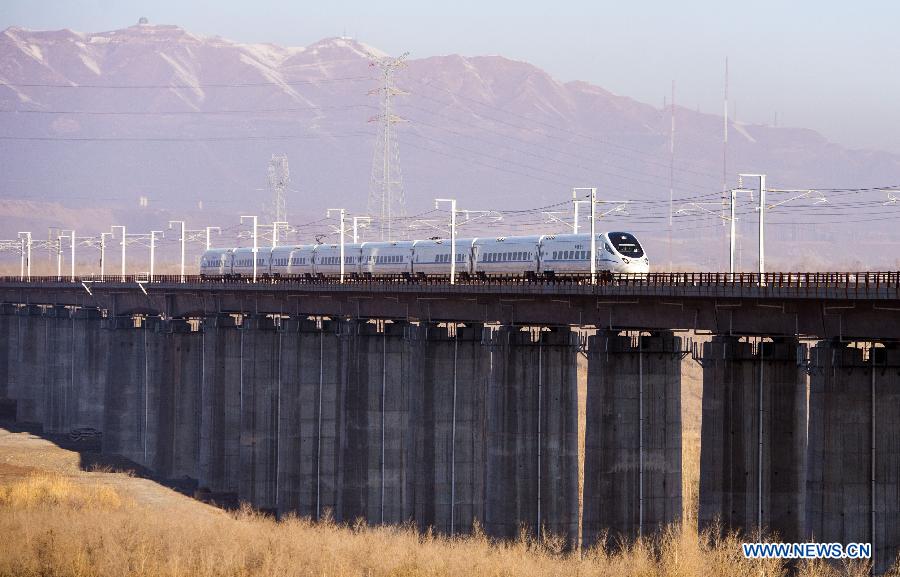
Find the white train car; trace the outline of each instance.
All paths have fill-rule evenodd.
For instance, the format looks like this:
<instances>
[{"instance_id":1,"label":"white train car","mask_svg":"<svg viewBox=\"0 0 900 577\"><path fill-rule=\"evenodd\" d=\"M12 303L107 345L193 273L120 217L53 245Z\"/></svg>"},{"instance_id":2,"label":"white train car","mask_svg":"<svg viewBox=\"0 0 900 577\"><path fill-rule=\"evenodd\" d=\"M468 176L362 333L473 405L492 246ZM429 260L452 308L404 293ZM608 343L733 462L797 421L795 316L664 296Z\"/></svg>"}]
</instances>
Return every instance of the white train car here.
<instances>
[{"instance_id":1,"label":"white train car","mask_svg":"<svg viewBox=\"0 0 900 577\"><path fill-rule=\"evenodd\" d=\"M316 245L300 245L292 247L290 255L289 276L293 278L311 278L314 274L313 259Z\"/></svg>"},{"instance_id":2,"label":"white train car","mask_svg":"<svg viewBox=\"0 0 900 577\"><path fill-rule=\"evenodd\" d=\"M574 274L589 274L591 249L590 234L544 235L541 240L541 272L547 276ZM603 245L606 241L605 234L596 234L596 248L597 264L596 271L604 270L609 267L603 264Z\"/></svg>"},{"instance_id":3,"label":"white train car","mask_svg":"<svg viewBox=\"0 0 900 577\"><path fill-rule=\"evenodd\" d=\"M341 244L323 244L315 245L312 252L312 273L319 277L338 277L341 272ZM359 266L360 244L344 244L344 274L348 277L359 275Z\"/></svg>"},{"instance_id":4,"label":"white train car","mask_svg":"<svg viewBox=\"0 0 900 577\"><path fill-rule=\"evenodd\" d=\"M412 274L412 257L413 241L394 241L392 242L368 242L360 244L360 274L365 277L372 276L380 276Z\"/></svg>"},{"instance_id":5,"label":"white train car","mask_svg":"<svg viewBox=\"0 0 900 577\"><path fill-rule=\"evenodd\" d=\"M412 251L412 273L418 276L449 276L450 270L452 249L450 239L434 239L430 240L418 240L413 242ZM463 276L472 275L472 246L475 239L469 238L467 239L456 239L456 274Z\"/></svg>"},{"instance_id":6,"label":"white train car","mask_svg":"<svg viewBox=\"0 0 900 577\"><path fill-rule=\"evenodd\" d=\"M649 259L640 243L630 232L609 232L605 234L609 243L603 249L612 256L609 268L613 273L624 274L649 274Z\"/></svg>"},{"instance_id":7,"label":"white train car","mask_svg":"<svg viewBox=\"0 0 900 577\"><path fill-rule=\"evenodd\" d=\"M555 235L462 239L457 240L456 253L457 273L464 279L466 275L482 277L544 276L548 277L587 274L590 270L590 235ZM348 277L435 276L449 276L451 260L451 248L449 239L345 244L344 249L344 272ZM335 243L259 249L255 259L257 278L334 278L341 273L341 246ZM617 274L648 274L649 259L640 243L633 234L621 231L596 234L596 271ZM205 277L250 278L254 271L254 257L251 247L207 250L200 259L200 274Z\"/></svg>"},{"instance_id":8,"label":"white train car","mask_svg":"<svg viewBox=\"0 0 900 577\"><path fill-rule=\"evenodd\" d=\"M564 234L543 236L541 242L541 272L546 276L564 276L570 274L590 274L590 234ZM649 272L649 261L644 255L643 250L635 237L629 233L613 232L596 234L596 271L607 271L618 274L640 274ZM619 251L620 246L623 252Z\"/></svg>"},{"instance_id":9,"label":"white train car","mask_svg":"<svg viewBox=\"0 0 900 577\"><path fill-rule=\"evenodd\" d=\"M232 265L231 276L238 278L253 278L253 253L251 247L242 247L234 249L232 259ZM256 254L257 267L256 272L258 278L268 277L269 273L269 258L270 248L259 248Z\"/></svg>"},{"instance_id":10,"label":"white train car","mask_svg":"<svg viewBox=\"0 0 900 577\"><path fill-rule=\"evenodd\" d=\"M293 248L289 246L282 246L271 249L270 256L270 267L269 274L274 278L287 278L291 276L291 272L290 259Z\"/></svg>"},{"instance_id":11,"label":"white train car","mask_svg":"<svg viewBox=\"0 0 900 577\"><path fill-rule=\"evenodd\" d=\"M201 257L200 266L200 277L224 277L231 274L233 249L227 249L221 248L219 249L212 249L205 251Z\"/></svg>"},{"instance_id":12,"label":"white train car","mask_svg":"<svg viewBox=\"0 0 900 577\"><path fill-rule=\"evenodd\" d=\"M519 237L475 238L472 243L472 256L473 262L472 273L478 276L536 275L539 271L540 236L523 236Z\"/></svg>"}]
</instances>

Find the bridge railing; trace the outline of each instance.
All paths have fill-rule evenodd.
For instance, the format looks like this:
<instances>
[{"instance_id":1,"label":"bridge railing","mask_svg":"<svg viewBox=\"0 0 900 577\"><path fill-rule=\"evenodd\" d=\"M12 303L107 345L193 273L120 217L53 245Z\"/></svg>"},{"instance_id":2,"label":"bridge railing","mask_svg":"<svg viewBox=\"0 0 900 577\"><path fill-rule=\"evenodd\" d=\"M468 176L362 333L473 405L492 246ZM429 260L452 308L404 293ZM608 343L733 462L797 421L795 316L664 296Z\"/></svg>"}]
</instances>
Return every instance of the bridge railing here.
<instances>
[{"instance_id":1,"label":"bridge railing","mask_svg":"<svg viewBox=\"0 0 900 577\"><path fill-rule=\"evenodd\" d=\"M882 294L886 291L900 291L900 271L881 272L781 272L763 273L664 272L656 273L611 275L607 273L597 273L597 285L590 285L590 274L577 274L548 278L541 277L531 278L519 275L493 276L485 279L473 278L457 278L456 285L475 292L506 286L545 287L549 290L565 287L567 291L589 294L614 287L617 293L653 294L657 291L681 289L688 293L715 296L735 296L793 294L813 297ZM0 284L28 283L35 285L68 286L82 284L89 288L93 283L143 286L181 284L181 275L155 275L151 282L145 274L132 275L90 275L76 276L74 284L68 276L33 276L29 279L13 276L0 276ZM344 286L349 289L370 287L383 289L400 284L436 288L447 288L449 277L433 276L422 278L396 275L371 278L346 276ZM260 276L254 284L283 286L338 285L337 277L314 277L288 278ZM245 286L253 282L248 278L213 278L196 275L185 275L184 284L208 286L213 285Z\"/></svg>"}]
</instances>

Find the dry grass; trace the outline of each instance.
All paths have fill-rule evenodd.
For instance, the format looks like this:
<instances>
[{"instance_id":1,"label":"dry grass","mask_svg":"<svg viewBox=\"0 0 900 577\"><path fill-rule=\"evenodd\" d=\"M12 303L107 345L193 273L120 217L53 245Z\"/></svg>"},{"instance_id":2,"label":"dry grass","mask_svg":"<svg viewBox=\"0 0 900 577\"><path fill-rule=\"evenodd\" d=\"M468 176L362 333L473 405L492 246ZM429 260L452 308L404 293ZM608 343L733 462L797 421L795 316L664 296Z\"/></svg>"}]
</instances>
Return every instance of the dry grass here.
<instances>
[{"instance_id":1,"label":"dry grass","mask_svg":"<svg viewBox=\"0 0 900 577\"><path fill-rule=\"evenodd\" d=\"M107 576L345 576L501 576L524 575L549 576L723 576L744 575L756 577L786 575L786 565L779 561L750 561L741 557L738 538L711 539L686 528L672 527L655 541L644 540L614 553L594 549L580 554L559 552L557 542L539 543L524 537L512 543L495 543L482 535L450 539L418 534L413 528L370 528L361 524L351 527L291 518L279 522L245 508L233 514L209 516L147 508L120 497L114 489L101 484L77 484L60 476L38 475L3 488L0 503L0 576ZM836 569L824 564L809 564L800 568L802 576L864 575L868 568L858 564Z\"/></svg>"},{"instance_id":2,"label":"dry grass","mask_svg":"<svg viewBox=\"0 0 900 577\"><path fill-rule=\"evenodd\" d=\"M110 511L122 507L122 500L113 488L97 483L86 487L77 485L62 475L51 473L36 473L23 480L7 486L0 486L0 510L20 510L29 511L41 508L61 508L76 511L84 510L97 511Z\"/></svg>"}]
</instances>

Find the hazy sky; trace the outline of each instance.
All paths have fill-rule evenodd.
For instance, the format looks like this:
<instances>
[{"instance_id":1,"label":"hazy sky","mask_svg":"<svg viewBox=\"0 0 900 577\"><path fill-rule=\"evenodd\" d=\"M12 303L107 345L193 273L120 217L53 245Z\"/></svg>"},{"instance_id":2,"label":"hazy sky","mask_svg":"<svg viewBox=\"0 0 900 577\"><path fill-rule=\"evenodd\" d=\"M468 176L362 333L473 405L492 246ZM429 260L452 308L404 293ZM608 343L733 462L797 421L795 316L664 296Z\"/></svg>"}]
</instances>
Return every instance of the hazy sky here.
<instances>
[{"instance_id":1,"label":"hazy sky","mask_svg":"<svg viewBox=\"0 0 900 577\"><path fill-rule=\"evenodd\" d=\"M409 50L413 58L452 53L468 55L499 54L538 65L560 80L586 80L612 91L660 106L675 79L677 103L721 115L725 56L729 56L732 101L739 121L773 123L777 114L778 124L814 128L837 142L854 147L900 150L900 2L858 0L854 2L824 0L676 1L493 2L484 0L347 2L333 0L278 2L271 0L151 0L0 0L0 28L15 25L36 29L110 30L134 24L142 15L159 24L177 24L197 34L223 36L237 41L305 45L328 36L349 35L393 54Z\"/></svg>"}]
</instances>

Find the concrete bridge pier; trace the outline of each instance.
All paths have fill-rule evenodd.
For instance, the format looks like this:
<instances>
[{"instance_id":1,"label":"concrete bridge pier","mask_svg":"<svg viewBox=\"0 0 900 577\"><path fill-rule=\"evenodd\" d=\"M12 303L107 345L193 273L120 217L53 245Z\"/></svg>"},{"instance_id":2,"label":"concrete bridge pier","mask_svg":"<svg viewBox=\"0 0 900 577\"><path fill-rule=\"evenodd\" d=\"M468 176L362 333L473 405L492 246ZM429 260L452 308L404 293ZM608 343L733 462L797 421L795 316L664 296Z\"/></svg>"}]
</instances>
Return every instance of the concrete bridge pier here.
<instances>
[{"instance_id":1,"label":"concrete bridge pier","mask_svg":"<svg viewBox=\"0 0 900 577\"><path fill-rule=\"evenodd\" d=\"M104 453L122 456L134 462L148 467L152 465L151 454L151 436L155 434L155 426L151 419L151 386L150 373L155 351L155 342L160 321L158 317L127 317L108 317L105 328L108 332L109 350L106 367L107 383L104 399L104 419L102 449Z\"/></svg>"},{"instance_id":2,"label":"concrete bridge pier","mask_svg":"<svg viewBox=\"0 0 900 577\"><path fill-rule=\"evenodd\" d=\"M281 409L279 423L278 513L293 512L316 519L336 512L339 506L340 469L339 464L341 441L340 420L345 374L345 340L341 332L342 324L331 320L293 319L284 322L282 338Z\"/></svg>"},{"instance_id":3,"label":"concrete bridge pier","mask_svg":"<svg viewBox=\"0 0 900 577\"><path fill-rule=\"evenodd\" d=\"M9 304L0 304L0 418L14 420L16 408L15 401L9 393L10 368L15 366L14 361L10 364L10 355L15 354L16 346L18 341L17 328L16 307Z\"/></svg>"},{"instance_id":4,"label":"concrete bridge pier","mask_svg":"<svg viewBox=\"0 0 900 577\"><path fill-rule=\"evenodd\" d=\"M486 329L480 324L439 326L434 323L423 323L416 335L424 340L420 367L422 378L416 381L418 388L414 393L416 433L416 471L415 516L420 530L431 528L437 532L447 534L470 533L475 521L484 522L485 472L485 404L490 372L490 349L482 345Z\"/></svg>"},{"instance_id":5,"label":"concrete bridge pier","mask_svg":"<svg viewBox=\"0 0 900 577\"><path fill-rule=\"evenodd\" d=\"M853 344L823 340L810 350L811 367L808 470L807 477L807 534L821 542L872 542L875 573L885 572L900 552L900 423L900 351L895 343L866 350Z\"/></svg>"},{"instance_id":6,"label":"concrete bridge pier","mask_svg":"<svg viewBox=\"0 0 900 577\"><path fill-rule=\"evenodd\" d=\"M39 336L38 352L39 372L33 373L35 380L34 398L35 408L34 421L42 423L44 432L59 434L70 430L67 426L70 421L72 405L75 401L74 388L74 368L77 361L74 357L74 336L72 332L72 324L71 309L59 306L45 308L43 320L43 334Z\"/></svg>"},{"instance_id":7,"label":"concrete bridge pier","mask_svg":"<svg viewBox=\"0 0 900 577\"><path fill-rule=\"evenodd\" d=\"M239 488L242 393L242 375L244 334L234 316L228 315L205 316L201 325L202 355L200 395L203 401L200 413L199 472L199 485L210 491L212 499L221 502L236 501Z\"/></svg>"},{"instance_id":8,"label":"concrete bridge pier","mask_svg":"<svg viewBox=\"0 0 900 577\"><path fill-rule=\"evenodd\" d=\"M44 308L33 305L26 305L17 308L15 327L11 332L9 367L8 395L16 401L16 421L34 425L44 425L46 404L44 356L47 350L47 321Z\"/></svg>"},{"instance_id":9,"label":"concrete bridge pier","mask_svg":"<svg viewBox=\"0 0 900 577\"><path fill-rule=\"evenodd\" d=\"M103 321L100 310L80 308L72 311L70 321L73 366L71 370L72 386L68 415L64 430L69 431L76 428L89 428L103 432L107 373L106 368L109 349L108 337L110 332L102 328Z\"/></svg>"},{"instance_id":10,"label":"concrete bridge pier","mask_svg":"<svg viewBox=\"0 0 900 577\"><path fill-rule=\"evenodd\" d=\"M757 529L777 533L781 541L794 542L802 540L804 534L806 423L807 416L805 359L806 347L791 337L759 342L755 352L751 343L734 336L717 336L705 344L702 351L703 379L700 498L699 521L701 528L709 527L719 519L723 530L740 530L751 536Z\"/></svg>"},{"instance_id":11,"label":"concrete bridge pier","mask_svg":"<svg viewBox=\"0 0 900 577\"><path fill-rule=\"evenodd\" d=\"M577 542L578 512L577 373L576 365L577 336L568 328L522 330L518 327L503 326L492 336L490 356L491 370L487 407L487 461L485 530L491 537L514 538L522 526L538 537L545 531L564 537L572 547Z\"/></svg>"},{"instance_id":12,"label":"concrete bridge pier","mask_svg":"<svg viewBox=\"0 0 900 577\"><path fill-rule=\"evenodd\" d=\"M240 433L239 498L262 510L277 511L278 477L278 431L280 404L282 348L282 327L275 318L267 316L247 316L243 318L240 381Z\"/></svg>"},{"instance_id":13,"label":"concrete bridge pier","mask_svg":"<svg viewBox=\"0 0 900 577\"><path fill-rule=\"evenodd\" d=\"M420 341L409 336L420 328L405 322L376 322L346 321L345 326L347 337L347 378L342 417L343 435L341 462L342 477L341 505L337 520L350 521L361 518L373 524L404 523L414 516L415 428L412 424L410 412L410 394L419 375L415 367L418 360L412 344Z\"/></svg>"},{"instance_id":14,"label":"concrete bridge pier","mask_svg":"<svg viewBox=\"0 0 900 577\"><path fill-rule=\"evenodd\" d=\"M150 417L149 454L150 466L161 477L172 480L187 479L196 482L200 475L199 470L202 364L203 359L202 334L194 329L189 321L182 319L174 319L158 323L157 330L152 336L148 359L149 413Z\"/></svg>"},{"instance_id":15,"label":"concrete bridge pier","mask_svg":"<svg viewBox=\"0 0 900 577\"><path fill-rule=\"evenodd\" d=\"M43 430L52 433L67 433L73 429L89 427L99 430L103 428L103 400L106 372L106 342L100 327L100 312L94 309L25 306L18 308L6 304L0 318L0 336L3 342L3 351L0 355L0 398L7 398L15 403L5 408L19 407L18 416L11 411L8 416L26 423L39 424Z\"/></svg>"},{"instance_id":16,"label":"concrete bridge pier","mask_svg":"<svg viewBox=\"0 0 900 577\"><path fill-rule=\"evenodd\" d=\"M635 338L612 331L600 331L588 339L587 424L585 446L585 472L582 546L614 546L623 539L627 541L652 533L669 523L680 519L682 511L681 422L681 375L682 339L669 331L657 331ZM606 542L597 543L605 531Z\"/></svg>"}]
</instances>

